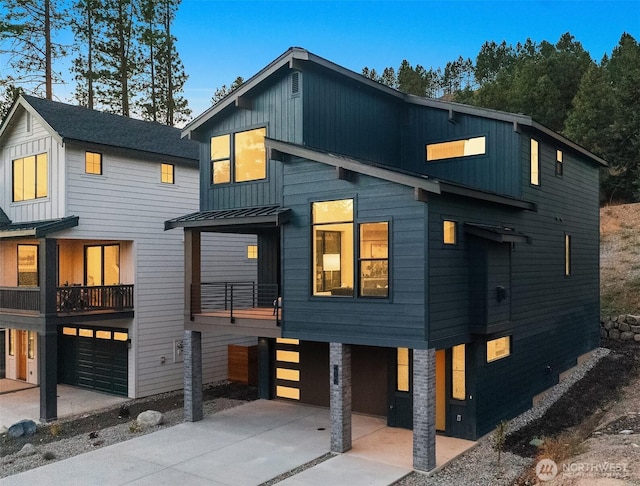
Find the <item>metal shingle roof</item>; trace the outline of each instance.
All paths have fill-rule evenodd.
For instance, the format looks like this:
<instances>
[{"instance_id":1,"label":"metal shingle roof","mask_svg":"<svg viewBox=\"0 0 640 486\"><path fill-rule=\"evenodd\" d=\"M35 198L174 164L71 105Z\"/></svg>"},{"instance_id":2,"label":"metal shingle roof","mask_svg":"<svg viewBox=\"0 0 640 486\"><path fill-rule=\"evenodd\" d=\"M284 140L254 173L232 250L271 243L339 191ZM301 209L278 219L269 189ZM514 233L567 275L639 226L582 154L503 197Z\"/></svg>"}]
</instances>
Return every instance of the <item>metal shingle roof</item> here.
<instances>
[{"instance_id":1,"label":"metal shingle roof","mask_svg":"<svg viewBox=\"0 0 640 486\"><path fill-rule=\"evenodd\" d=\"M16 223L11 223L0 226L0 238L9 238L29 236L40 238L52 233L77 226L79 221L79 216L70 216L70 217L48 220L30 222Z\"/></svg>"}]
</instances>

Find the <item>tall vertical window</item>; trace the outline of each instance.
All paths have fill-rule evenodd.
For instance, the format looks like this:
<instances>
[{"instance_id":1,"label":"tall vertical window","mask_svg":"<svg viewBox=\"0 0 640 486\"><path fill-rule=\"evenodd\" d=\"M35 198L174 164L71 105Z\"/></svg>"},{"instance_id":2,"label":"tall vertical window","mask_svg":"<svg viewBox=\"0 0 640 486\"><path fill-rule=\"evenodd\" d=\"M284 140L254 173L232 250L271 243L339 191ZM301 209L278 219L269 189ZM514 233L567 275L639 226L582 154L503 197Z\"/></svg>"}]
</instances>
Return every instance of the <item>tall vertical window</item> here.
<instances>
[{"instance_id":1,"label":"tall vertical window","mask_svg":"<svg viewBox=\"0 0 640 486\"><path fill-rule=\"evenodd\" d=\"M531 138L530 158L531 156L530 165L530 181L532 185L538 186L540 183L540 169L539 148L539 144L537 140Z\"/></svg>"},{"instance_id":2,"label":"tall vertical window","mask_svg":"<svg viewBox=\"0 0 640 486\"><path fill-rule=\"evenodd\" d=\"M8 352L10 356L15 356L16 353L15 346L16 348L17 332L19 332L15 329L8 329Z\"/></svg>"},{"instance_id":3,"label":"tall vertical window","mask_svg":"<svg viewBox=\"0 0 640 486\"><path fill-rule=\"evenodd\" d=\"M353 248L354 244L353 199L319 202L313 202L312 207L313 237L313 295L353 296L354 256Z\"/></svg>"},{"instance_id":4,"label":"tall vertical window","mask_svg":"<svg viewBox=\"0 0 640 486\"><path fill-rule=\"evenodd\" d=\"M465 349L465 345L463 344L452 347L452 398L460 400L466 400L466 380Z\"/></svg>"},{"instance_id":5,"label":"tall vertical window","mask_svg":"<svg viewBox=\"0 0 640 486\"><path fill-rule=\"evenodd\" d=\"M120 249L119 245L97 245L95 246L89 246L85 247L85 285L90 286L116 285L120 283Z\"/></svg>"},{"instance_id":6,"label":"tall vertical window","mask_svg":"<svg viewBox=\"0 0 640 486\"><path fill-rule=\"evenodd\" d=\"M232 134L227 134L211 138L212 184L228 183L232 181L237 182L246 182L266 178L266 151L264 141L266 134L266 128L260 128Z\"/></svg>"},{"instance_id":7,"label":"tall vertical window","mask_svg":"<svg viewBox=\"0 0 640 486\"><path fill-rule=\"evenodd\" d=\"M556 153L556 174L560 176L564 175L563 174L563 153L561 150L557 150Z\"/></svg>"},{"instance_id":8,"label":"tall vertical window","mask_svg":"<svg viewBox=\"0 0 640 486\"><path fill-rule=\"evenodd\" d=\"M38 245L18 245L17 249L18 261L18 286L23 287L36 287L39 285L38 264Z\"/></svg>"},{"instance_id":9,"label":"tall vertical window","mask_svg":"<svg viewBox=\"0 0 640 486\"><path fill-rule=\"evenodd\" d=\"M33 331L29 331L28 334L28 354L27 354L29 359L33 359L35 358L35 354L36 344L37 333Z\"/></svg>"},{"instance_id":10,"label":"tall vertical window","mask_svg":"<svg viewBox=\"0 0 640 486\"><path fill-rule=\"evenodd\" d=\"M169 164L161 163L161 183L174 184L174 164Z\"/></svg>"},{"instance_id":11,"label":"tall vertical window","mask_svg":"<svg viewBox=\"0 0 640 486\"><path fill-rule=\"evenodd\" d=\"M389 293L389 257L388 253L389 245L389 234L387 222L378 222L374 223L364 223L360 224L360 232L359 237L360 243L359 266L360 281L359 288L360 296L373 297L388 297Z\"/></svg>"},{"instance_id":12,"label":"tall vertical window","mask_svg":"<svg viewBox=\"0 0 640 486\"><path fill-rule=\"evenodd\" d=\"M102 154L90 152L85 152L85 173L90 174L102 175Z\"/></svg>"},{"instance_id":13,"label":"tall vertical window","mask_svg":"<svg viewBox=\"0 0 640 486\"><path fill-rule=\"evenodd\" d=\"M453 245L457 244L457 225L455 221L445 220L443 223L443 243L449 245Z\"/></svg>"},{"instance_id":14,"label":"tall vertical window","mask_svg":"<svg viewBox=\"0 0 640 486\"><path fill-rule=\"evenodd\" d=\"M13 201L16 202L47 197L48 193L48 170L47 153L36 155L13 160Z\"/></svg>"},{"instance_id":15,"label":"tall vertical window","mask_svg":"<svg viewBox=\"0 0 640 486\"><path fill-rule=\"evenodd\" d=\"M564 238L565 254L565 276L571 275L571 237L569 234L565 234Z\"/></svg>"},{"instance_id":16,"label":"tall vertical window","mask_svg":"<svg viewBox=\"0 0 640 486\"><path fill-rule=\"evenodd\" d=\"M398 392L399 391L408 392L410 387L409 384L410 371L409 358L409 352L408 348L397 348L397 384L396 388Z\"/></svg>"}]
</instances>

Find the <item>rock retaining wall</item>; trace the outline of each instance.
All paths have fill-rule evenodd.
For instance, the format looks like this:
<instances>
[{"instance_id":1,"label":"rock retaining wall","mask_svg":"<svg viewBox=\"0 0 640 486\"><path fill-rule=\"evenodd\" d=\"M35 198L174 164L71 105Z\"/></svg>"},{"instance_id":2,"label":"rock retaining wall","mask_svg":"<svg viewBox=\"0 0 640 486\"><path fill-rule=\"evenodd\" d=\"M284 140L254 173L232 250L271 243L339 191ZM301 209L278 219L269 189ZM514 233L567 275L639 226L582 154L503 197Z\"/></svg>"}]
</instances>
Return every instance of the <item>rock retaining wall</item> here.
<instances>
[{"instance_id":1,"label":"rock retaining wall","mask_svg":"<svg viewBox=\"0 0 640 486\"><path fill-rule=\"evenodd\" d=\"M632 315L619 315L621 316L609 317L605 317L601 319L600 333L602 338L608 338L610 339L634 341L640 344L640 316Z\"/></svg>"}]
</instances>

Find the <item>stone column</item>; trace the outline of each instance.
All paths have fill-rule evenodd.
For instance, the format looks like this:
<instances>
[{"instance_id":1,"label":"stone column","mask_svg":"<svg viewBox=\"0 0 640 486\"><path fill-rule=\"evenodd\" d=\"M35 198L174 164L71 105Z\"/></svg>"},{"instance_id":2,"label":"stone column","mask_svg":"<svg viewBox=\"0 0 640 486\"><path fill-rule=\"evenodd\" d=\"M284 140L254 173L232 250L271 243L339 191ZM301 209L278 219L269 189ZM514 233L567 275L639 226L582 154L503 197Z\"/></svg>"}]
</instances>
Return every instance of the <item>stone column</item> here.
<instances>
[{"instance_id":1,"label":"stone column","mask_svg":"<svg viewBox=\"0 0 640 486\"><path fill-rule=\"evenodd\" d=\"M413 464L415 470L430 471L436 467L435 393L435 349L414 349L413 354Z\"/></svg>"},{"instance_id":2,"label":"stone column","mask_svg":"<svg viewBox=\"0 0 640 486\"><path fill-rule=\"evenodd\" d=\"M184 400L185 420L191 422L200 421L203 417L202 374L202 355L201 332L195 331L185 330L184 335Z\"/></svg>"},{"instance_id":3,"label":"stone column","mask_svg":"<svg viewBox=\"0 0 640 486\"><path fill-rule=\"evenodd\" d=\"M331 431L331 452L341 453L350 450L352 446L352 421L351 412L352 406L351 402L352 396L351 382L352 378L351 369L351 346L339 343L330 343L330 409Z\"/></svg>"}]
</instances>

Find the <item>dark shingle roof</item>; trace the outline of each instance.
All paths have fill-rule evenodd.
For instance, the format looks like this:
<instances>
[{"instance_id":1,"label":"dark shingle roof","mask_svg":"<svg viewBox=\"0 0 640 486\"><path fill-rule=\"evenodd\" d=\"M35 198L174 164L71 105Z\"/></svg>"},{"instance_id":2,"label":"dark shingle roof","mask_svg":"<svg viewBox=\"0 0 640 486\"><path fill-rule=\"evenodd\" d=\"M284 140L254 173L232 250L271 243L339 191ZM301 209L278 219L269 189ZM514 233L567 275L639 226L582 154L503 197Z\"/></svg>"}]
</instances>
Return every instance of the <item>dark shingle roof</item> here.
<instances>
[{"instance_id":1,"label":"dark shingle roof","mask_svg":"<svg viewBox=\"0 0 640 486\"><path fill-rule=\"evenodd\" d=\"M1 207L0 210L0 227L2 227L10 224L12 222L11 221Z\"/></svg>"},{"instance_id":2,"label":"dark shingle roof","mask_svg":"<svg viewBox=\"0 0 640 486\"><path fill-rule=\"evenodd\" d=\"M78 106L43 99L26 95L22 96L63 139L86 142L146 152L155 154L171 156L197 161L199 157L199 150L197 142L181 138L181 133L179 129L160 124L97 111Z\"/></svg>"},{"instance_id":3,"label":"dark shingle roof","mask_svg":"<svg viewBox=\"0 0 640 486\"><path fill-rule=\"evenodd\" d=\"M0 238L11 238L25 236L31 236L37 238L43 237L49 234L53 233L77 226L80 218L76 216L70 216L68 217L48 220L0 225Z\"/></svg>"}]
</instances>

